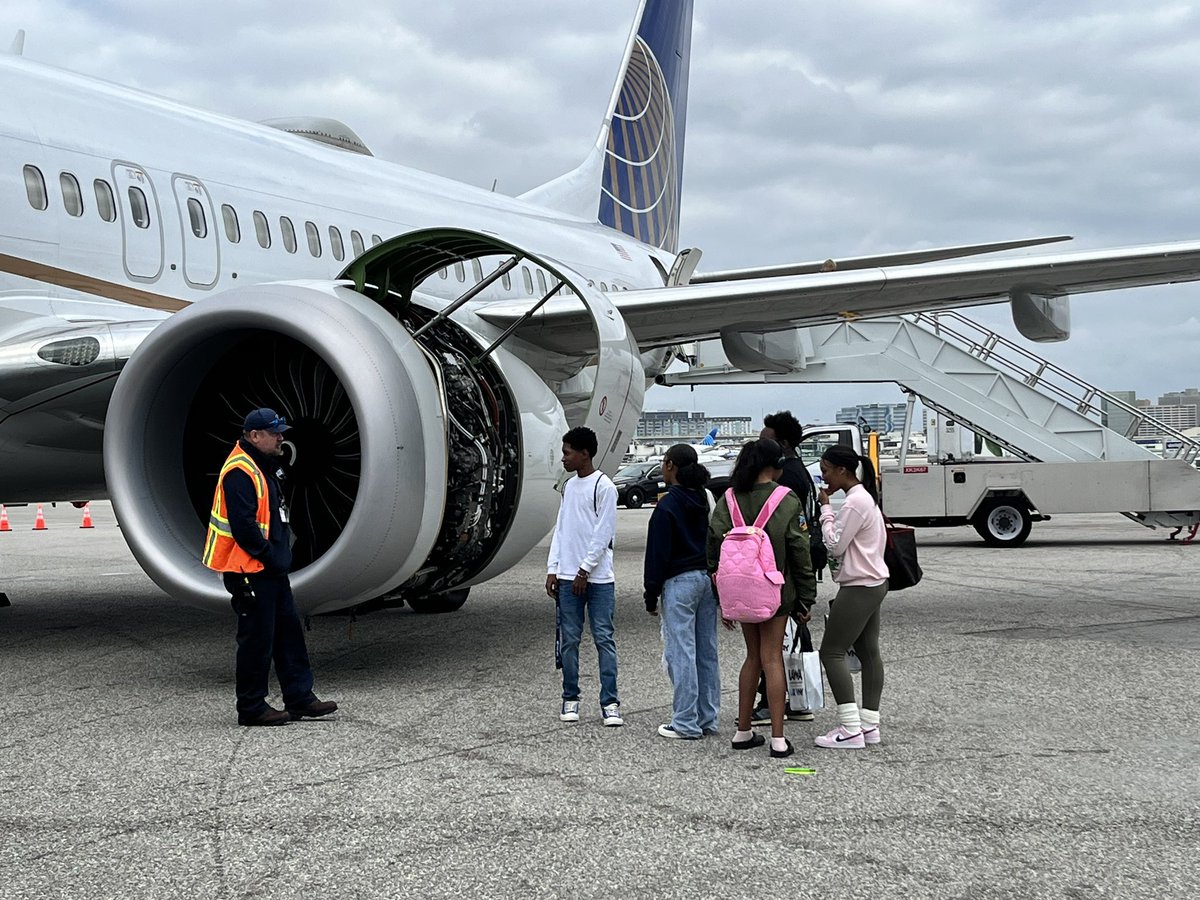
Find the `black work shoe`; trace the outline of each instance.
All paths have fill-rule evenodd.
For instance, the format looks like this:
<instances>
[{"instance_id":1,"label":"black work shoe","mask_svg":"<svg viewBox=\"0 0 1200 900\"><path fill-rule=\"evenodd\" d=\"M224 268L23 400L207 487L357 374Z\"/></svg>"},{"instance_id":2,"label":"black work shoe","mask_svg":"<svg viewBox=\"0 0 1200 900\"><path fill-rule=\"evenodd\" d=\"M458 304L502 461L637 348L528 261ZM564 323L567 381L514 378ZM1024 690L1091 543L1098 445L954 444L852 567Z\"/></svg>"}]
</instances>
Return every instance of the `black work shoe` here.
<instances>
[{"instance_id":1,"label":"black work shoe","mask_svg":"<svg viewBox=\"0 0 1200 900\"><path fill-rule=\"evenodd\" d=\"M239 714L237 723L241 726L276 726L289 724L291 717L288 712L278 710L268 706L262 712L247 714Z\"/></svg>"},{"instance_id":2,"label":"black work shoe","mask_svg":"<svg viewBox=\"0 0 1200 900\"><path fill-rule=\"evenodd\" d=\"M287 712L292 720L299 720L305 717L312 718L322 717L332 713L338 709L337 703L333 701L325 701L316 700L304 706L288 706Z\"/></svg>"}]
</instances>

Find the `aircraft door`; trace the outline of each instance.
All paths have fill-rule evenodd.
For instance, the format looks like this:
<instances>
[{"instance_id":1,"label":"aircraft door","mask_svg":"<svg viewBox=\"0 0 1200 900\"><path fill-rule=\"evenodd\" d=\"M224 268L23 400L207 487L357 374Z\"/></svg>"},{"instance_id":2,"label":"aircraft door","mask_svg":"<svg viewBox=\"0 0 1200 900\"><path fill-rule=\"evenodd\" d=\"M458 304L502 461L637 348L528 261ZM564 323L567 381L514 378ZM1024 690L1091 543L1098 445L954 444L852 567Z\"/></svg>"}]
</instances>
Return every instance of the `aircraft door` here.
<instances>
[{"instance_id":1,"label":"aircraft door","mask_svg":"<svg viewBox=\"0 0 1200 900\"><path fill-rule=\"evenodd\" d=\"M195 178L177 174L171 179L180 219L180 231L182 239L183 271L185 281L192 287L208 288L216 283L219 270L219 252L217 226L210 197L202 183Z\"/></svg>"},{"instance_id":2,"label":"aircraft door","mask_svg":"<svg viewBox=\"0 0 1200 900\"><path fill-rule=\"evenodd\" d=\"M128 277L134 280L149 282L157 280L163 268L163 235L160 209L153 183L145 170L134 163L113 162L112 172L122 229L123 247L123 266Z\"/></svg>"}]
</instances>

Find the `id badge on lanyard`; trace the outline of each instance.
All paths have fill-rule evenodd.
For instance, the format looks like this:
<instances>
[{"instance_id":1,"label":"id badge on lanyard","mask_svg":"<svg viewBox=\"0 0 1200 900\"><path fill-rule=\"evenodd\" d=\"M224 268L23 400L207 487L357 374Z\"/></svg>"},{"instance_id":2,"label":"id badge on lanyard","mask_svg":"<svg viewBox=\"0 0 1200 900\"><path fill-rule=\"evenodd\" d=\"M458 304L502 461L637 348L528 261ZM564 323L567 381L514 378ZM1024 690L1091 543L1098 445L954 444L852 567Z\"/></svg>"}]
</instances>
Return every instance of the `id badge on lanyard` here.
<instances>
[{"instance_id":1,"label":"id badge on lanyard","mask_svg":"<svg viewBox=\"0 0 1200 900\"><path fill-rule=\"evenodd\" d=\"M281 501L279 508L280 521L284 524L288 524L289 522L287 504Z\"/></svg>"}]
</instances>

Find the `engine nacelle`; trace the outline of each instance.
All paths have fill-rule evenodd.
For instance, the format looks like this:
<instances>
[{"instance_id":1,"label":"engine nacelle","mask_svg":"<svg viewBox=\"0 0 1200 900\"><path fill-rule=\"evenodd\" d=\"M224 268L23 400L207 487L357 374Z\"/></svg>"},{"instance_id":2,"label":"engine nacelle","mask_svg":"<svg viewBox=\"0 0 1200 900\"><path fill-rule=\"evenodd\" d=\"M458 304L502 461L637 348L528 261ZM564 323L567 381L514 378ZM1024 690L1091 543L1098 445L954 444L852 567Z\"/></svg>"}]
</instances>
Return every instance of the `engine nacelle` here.
<instances>
[{"instance_id":1,"label":"engine nacelle","mask_svg":"<svg viewBox=\"0 0 1200 900\"><path fill-rule=\"evenodd\" d=\"M318 613L344 608L399 590L438 592L480 581L524 555L551 527L557 506L558 445L566 424L561 405L543 381L502 347L480 361L481 341L451 320L438 321L416 340L407 324L361 293L325 282L295 282L238 288L177 313L150 334L127 364L111 397L103 441L106 480L125 538L141 566L166 593L190 603L220 609L229 602L218 577L199 560L218 470L240 432L243 415L254 407L271 406L288 418L284 481L295 537L292 585L302 613Z\"/></svg>"}]
</instances>

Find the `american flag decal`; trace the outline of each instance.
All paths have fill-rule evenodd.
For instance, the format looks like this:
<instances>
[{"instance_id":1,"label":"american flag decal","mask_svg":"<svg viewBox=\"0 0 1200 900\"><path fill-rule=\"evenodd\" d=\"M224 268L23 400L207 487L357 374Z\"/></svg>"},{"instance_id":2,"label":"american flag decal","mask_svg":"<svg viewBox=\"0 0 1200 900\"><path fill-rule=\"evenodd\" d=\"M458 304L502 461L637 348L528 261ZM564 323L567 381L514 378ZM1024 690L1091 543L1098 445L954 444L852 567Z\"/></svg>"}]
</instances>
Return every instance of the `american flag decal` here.
<instances>
[{"instance_id":1,"label":"american flag decal","mask_svg":"<svg viewBox=\"0 0 1200 900\"><path fill-rule=\"evenodd\" d=\"M622 245L612 242L611 244L618 254L623 260L632 262L632 258L626 249Z\"/></svg>"}]
</instances>

